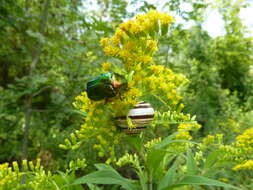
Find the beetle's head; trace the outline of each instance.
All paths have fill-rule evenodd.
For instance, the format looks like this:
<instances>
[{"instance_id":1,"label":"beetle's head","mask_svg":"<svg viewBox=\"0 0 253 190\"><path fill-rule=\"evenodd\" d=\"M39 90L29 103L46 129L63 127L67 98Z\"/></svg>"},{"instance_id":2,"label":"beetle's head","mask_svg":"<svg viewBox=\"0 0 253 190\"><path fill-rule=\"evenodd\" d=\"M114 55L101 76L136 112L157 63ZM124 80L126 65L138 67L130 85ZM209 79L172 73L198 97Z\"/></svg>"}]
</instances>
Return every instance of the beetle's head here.
<instances>
[{"instance_id":1,"label":"beetle's head","mask_svg":"<svg viewBox=\"0 0 253 190\"><path fill-rule=\"evenodd\" d=\"M112 85L116 92L122 92L127 90L128 86L127 80L121 75L120 75L116 73L115 72L112 78Z\"/></svg>"}]
</instances>

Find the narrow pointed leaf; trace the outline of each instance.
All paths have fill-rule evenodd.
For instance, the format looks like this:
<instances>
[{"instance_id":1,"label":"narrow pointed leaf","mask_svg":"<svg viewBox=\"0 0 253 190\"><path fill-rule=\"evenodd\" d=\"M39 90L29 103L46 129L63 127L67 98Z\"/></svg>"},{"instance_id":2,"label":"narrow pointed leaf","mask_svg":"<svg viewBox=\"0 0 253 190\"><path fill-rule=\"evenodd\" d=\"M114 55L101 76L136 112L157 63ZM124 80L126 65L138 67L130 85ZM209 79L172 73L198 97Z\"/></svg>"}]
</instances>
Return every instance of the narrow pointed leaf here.
<instances>
[{"instance_id":1,"label":"narrow pointed leaf","mask_svg":"<svg viewBox=\"0 0 253 190\"><path fill-rule=\"evenodd\" d=\"M90 189L91 190L100 190L102 189L97 186L93 184L87 183L89 184L87 184Z\"/></svg>"},{"instance_id":2,"label":"narrow pointed leaf","mask_svg":"<svg viewBox=\"0 0 253 190\"><path fill-rule=\"evenodd\" d=\"M157 167L158 168L166 153L165 151L156 149L152 149L148 152L147 157L147 166L152 173L156 171Z\"/></svg>"},{"instance_id":3,"label":"narrow pointed leaf","mask_svg":"<svg viewBox=\"0 0 253 190\"><path fill-rule=\"evenodd\" d=\"M162 189L171 185L172 185L176 170L177 166L177 165L176 161L171 168L169 168L165 175L162 179L158 185L158 190L162 190Z\"/></svg>"},{"instance_id":4,"label":"narrow pointed leaf","mask_svg":"<svg viewBox=\"0 0 253 190\"><path fill-rule=\"evenodd\" d=\"M239 188L232 185L221 182L220 181L211 179L206 177L200 176L187 176L184 178L179 182L175 184L164 189L162 190L168 190L173 189L173 188L182 186L187 185L200 185L215 186L224 187L230 189L243 190Z\"/></svg>"},{"instance_id":5,"label":"narrow pointed leaf","mask_svg":"<svg viewBox=\"0 0 253 190\"><path fill-rule=\"evenodd\" d=\"M220 152L219 150L214 150L216 151L211 152L208 156L205 162L204 168L207 169L205 168L210 168L211 167L215 164L217 159Z\"/></svg>"},{"instance_id":6,"label":"narrow pointed leaf","mask_svg":"<svg viewBox=\"0 0 253 190\"><path fill-rule=\"evenodd\" d=\"M195 175L197 174L197 170L196 163L194 159L193 155L191 151L188 151L187 154L187 175Z\"/></svg>"},{"instance_id":7,"label":"narrow pointed leaf","mask_svg":"<svg viewBox=\"0 0 253 190\"><path fill-rule=\"evenodd\" d=\"M103 169L102 167L107 167L104 165L101 165L97 166L100 170L89 174L80 178L76 179L72 185L83 184L89 184L87 183L96 184L115 184L120 185L124 188L128 190L137 190L136 186L132 185L135 181L127 179L123 177L113 169L113 171L111 167Z\"/></svg>"}]
</instances>

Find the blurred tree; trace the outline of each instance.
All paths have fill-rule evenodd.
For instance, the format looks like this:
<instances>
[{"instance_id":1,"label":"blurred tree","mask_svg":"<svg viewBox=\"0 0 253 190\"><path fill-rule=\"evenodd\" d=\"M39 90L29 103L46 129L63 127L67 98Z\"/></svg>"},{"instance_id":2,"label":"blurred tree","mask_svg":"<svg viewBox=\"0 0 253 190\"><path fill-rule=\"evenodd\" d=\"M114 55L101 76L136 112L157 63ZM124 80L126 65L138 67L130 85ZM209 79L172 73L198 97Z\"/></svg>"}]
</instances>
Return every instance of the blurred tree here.
<instances>
[{"instance_id":1,"label":"blurred tree","mask_svg":"<svg viewBox=\"0 0 253 190\"><path fill-rule=\"evenodd\" d=\"M175 24L171 31L171 35L162 39L161 49L156 58L159 63L164 64L178 72L184 73L189 78L190 82L186 90L186 96L184 96L184 102L186 107L185 111L197 115L198 121L204 126L202 130L204 134L224 132L222 128L226 122L232 118L236 120L241 118L242 110L247 111L252 110L252 78L250 74L250 67L252 64L252 38L247 37L247 31L239 16L240 9L247 6L246 1L236 1L232 4L230 0L219 1L215 4L208 4L202 1L195 2L189 1L179 1L171 1L165 4L165 8L168 7L174 11L186 21L192 21L196 24L189 29L185 29L184 24ZM207 32L203 30L202 26L207 8L218 8L224 19L226 35L215 38L210 37ZM183 11L179 9L184 3L192 7L187 11Z\"/></svg>"},{"instance_id":2,"label":"blurred tree","mask_svg":"<svg viewBox=\"0 0 253 190\"><path fill-rule=\"evenodd\" d=\"M90 24L85 21L84 17L78 9L78 5L64 0L57 2L50 2L49 0L39 1L5 1L1 6L2 13L1 28L1 35L0 40L3 45L0 49L0 60L1 64L0 69L1 74L0 78L1 90L1 123L1 132L0 143L6 148L1 149L1 160L11 160L21 156L21 141L23 138L22 159L27 158L27 144L29 144L29 158L34 158L40 148L54 152L58 144L49 140L57 137L59 142L62 137L58 132L65 131L65 127L72 128L78 125L82 118L72 110L71 105L75 96L86 87L84 84L86 80L84 73L88 74L85 68L92 67L88 63L92 54L84 45L85 39L81 40L80 36L88 31L86 26Z\"/></svg>"},{"instance_id":3,"label":"blurred tree","mask_svg":"<svg viewBox=\"0 0 253 190\"><path fill-rule=\"evenodd\" d=\"M247 29L243 24L241 20L239 15L241 8L247 6L246 1L237 1L233 2L226 0L221 0L218 8L223 17L225 24L226 35L222 37L218 37L215 42L214 47L214 53L215 57L214 61L219 67L219 72L222 79L222 88L228 89L232 92L237 93L241 100L245 101L249 94L252 95L252 89L248 88L252 82L252 80L247 80L252 77L250 77L250 65L252 65L253 60L252 51L253 53L252 38L246 37L247 33Z\"/></svg>"},{"instance_id":4,"label":"blurred tree","mask_svg":"<svg viewBox=\"0 0 253 190\"><path fill-rule=\"evenodd\" d=\"M2 0L0 6L0 41L2 45L0 48L0 75L0 142L1 146L0 153L0 162L15 160L22 157L32 159L37 156L50 159L51 161L56 160L60 161L60 167L65 162L62 158L63 150L58 149L58 144L60 144L69 132L78 127L83 117L72 108L72 103L77 95L86 88L85 84L87 80L101 71L94 69L103 62L107 60L98 44L101 37L112 33L114 27L125 18L130 16L126 9L128 2L123 0L111 1L96 1L99 10L91 11L86 7L82 1L70 1L66 0L54 1L45 0L35 1L21 0L17 1L9 0ZM68 152L65 156L66 161L85 153L81 152L75 154ZM83 149L84 152L88 152L93 155L88 149ZM53 166L50 162L48 165Z\"/></svg>"}]
</instances>

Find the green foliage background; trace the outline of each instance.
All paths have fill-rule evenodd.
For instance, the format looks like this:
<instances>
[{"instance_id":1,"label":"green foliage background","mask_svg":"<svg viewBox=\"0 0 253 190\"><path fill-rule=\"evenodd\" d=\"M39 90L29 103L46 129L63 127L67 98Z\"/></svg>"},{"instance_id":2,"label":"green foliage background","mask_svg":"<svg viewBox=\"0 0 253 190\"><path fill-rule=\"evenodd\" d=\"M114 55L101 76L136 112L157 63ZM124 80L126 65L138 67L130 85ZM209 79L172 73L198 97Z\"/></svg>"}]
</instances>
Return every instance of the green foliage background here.
<instances>
[{"instance_id":1,"label":"green foliage background","mask_svg":"<svg viewBox=\"0 0 253 190\"><path fill-rule=\"evenodd\" d=\"M41 157L43 166L53 171L65 168L70 160L86 156L90 164L88 171L94 170L92 163L104 162L92 150L86 147L77 151L68 151L62 150L58 147L71 132L79 128L82 122L82 115L73 108L72 104L75 97L85 90L86 81L103 71L96 69L103 61L110 61L110 59L104 56L102 49L99 45L99 38L112 35L118 24L138 13L144 13L151 9L155 9L157 5L148 3L144 0L137 1L113 0L80 1L76 0L0 0L0 7L0 148L0 163L24 159L34 160ZM156 62L170 68L175 72L184 74L190 81L189 85L183 90L183 102L185 106L184 112L197 116L197 120L202 126L201 130L196 134L196 139L200 140L208 135L224 134L224 144L229 144L245 129L253 126L253 47L252 38L243 24L239 16L240 10L248 5L248 1L218 0L208 4L203 0L173 0L169 1L163 0L163 12L171 13L183 19L184 23L191 22L192 26L186 29L183 24L176 21L171 28L168 36L162 38L159 46L160 50L155 56ZM221 14L225 24L225 34L217 37L212 37L203 29L203 25L207 9L216 9ZM236 176L234 184L240 185L246 189L252 189L252 181L248 172L235 173L227 172L227 178L231 179ZM192 5L193 9L187 12L180 10L182 3L188 3Z\"/></svg>"}]
</instances>

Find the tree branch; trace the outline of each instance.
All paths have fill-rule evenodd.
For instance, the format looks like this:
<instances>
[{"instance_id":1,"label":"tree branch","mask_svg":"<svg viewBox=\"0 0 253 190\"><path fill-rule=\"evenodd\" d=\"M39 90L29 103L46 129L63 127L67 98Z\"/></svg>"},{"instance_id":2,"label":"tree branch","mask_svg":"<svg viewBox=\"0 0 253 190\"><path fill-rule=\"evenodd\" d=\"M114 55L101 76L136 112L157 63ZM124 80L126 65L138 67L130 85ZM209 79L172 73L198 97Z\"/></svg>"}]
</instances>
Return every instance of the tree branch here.
<instances>
[{"instance_id":1,"label":"tree branch","mask_svg":"<svg viewBox=\"0 0 253 190\"><path fill-rule=\"evenodd\" d=\"M39 32L43 35L45 32L47 20L48 15L48 11L50 2L50 0L45 0L44 2L43 11L41 16L41 20L39 28ZM41 53L41 49L42 47L40 42L37 42L35 45L35 49L33 55L32 63L31 64L30 72L32 75L34 71L38 62L39 62L40 55Z\"/></svg>"},{"instance_id":2,"label":"tree branch","mask_svg":"<svg viewBox=\"0 0 253 190\"><path fill-rule=\"evenodd\" d=\"M36 92L31 95L31 97L34 97L38 95L44 91L45 90L52 88L52 86L45 86L43 87Z\"/></svg>"},{"instance_id":3,"label":"tree branch","mask_svg":"<svg viewBox=\"0 0 253 190\"><path fill-rule=\"evenodd\" d=\"M33 94L30 95L27 99L25 109L25 120L24 133L22 147L22 155L21 159L27 159L28 141L29 132L31 119L32 117L32 105L33 97L39 93L42 91L40 89L35 95ZM37 42L34 46L34 52L32 55L32 62L30 68L30 75L33 75L40 57L41 51L42 46L40 42ZM39 32L43 35L45 31L46 27L49 6L50 0L44 0L43 11L42 9L41 18L39 29ZM28 10L29 9L25 10L28 11Z\"/></svg>"}]
</instances>

